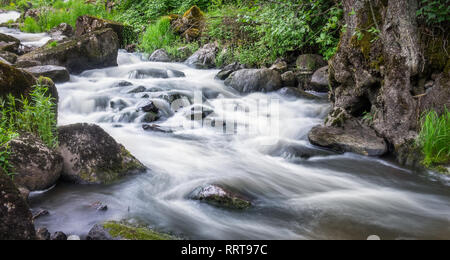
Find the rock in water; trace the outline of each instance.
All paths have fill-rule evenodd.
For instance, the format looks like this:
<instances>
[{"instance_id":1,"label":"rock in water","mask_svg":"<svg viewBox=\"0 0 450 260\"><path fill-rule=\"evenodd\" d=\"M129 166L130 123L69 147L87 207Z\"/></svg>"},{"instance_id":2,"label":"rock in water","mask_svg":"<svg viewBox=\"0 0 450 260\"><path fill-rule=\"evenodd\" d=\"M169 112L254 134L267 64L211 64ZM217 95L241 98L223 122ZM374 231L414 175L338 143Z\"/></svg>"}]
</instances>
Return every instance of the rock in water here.
<instances>
[{"instance_id":1,"label":"rock in water","mask_svg":"<svg viewBox=\"0 0 450 260\"><path fill-rule=\"evenodd\" d=\"M49 231L48 232L47 228L39 228L36 232L37 240L45 240L43 241L49 240L51 239L51 235Z\"/></svg>"},{"instance_id":2,"label":"rock in water","mask_svg":"<svg viewBox=\"0 0 450 260\"><path fill-rule=\"evenodd\" d=\"M279 72L269 69L243 69L232 73L225 81L225 85L233 88L241 93L264 92L269 92L279 90L282 86L282 81Z\"/></svg>"},{"instance_id":3,"label":"rock in water","mask_svg":"<svg viewBox=\"0 0 450 260\"><path fill-rule=\"evenodd\" d=\"M51 236L51 240L56 240L63 241L67 240L67 235L64 233L60 231L57 232L56 232Z\"/></svg>"},{"instance_id":4,"label":"rock in water","mask_svg":"<svg viewBox=\"0 0 450 260\"><path fill-rule=\"evenodd\" d=\"M70 182L82 184L107 184L112 183L127 175L139 172L145 171L146 167L128 152L123 146L119 144L99 126L91 124L76 124L59 127L58 131L59 141L59 150L64 160L64 164L62 177Z\"/></svg>"},{"instance_id":5,"label":"rock in water","mask_svg":"<svg viewBox=\"0 0 450 260\"><path fill-rule=\"evenodd\" d=\"M204 201L212 205L222 207L234 209L241 209L239 210L245 209L251 207L251 202L217 185L209 185L197 188L194 192L193 190L192 199L197 200Z\"/></svg>"},{"instance_id":6,"label":"rock in water","mask_svg":"<svg viewBox=\"0 0 450 260\"><path fill-rule=\"evenodd\" d=\"M0 51L5 51L13 53L18 54L19 50L20 42L21 41L16 38L2 33L0 33Z\"/></svg>"},{"instance_id":7,"label":"rock in water","mask_svg":"<svg viewBox=\"0 0 450 260\"><path fill-rule=\"evenodd\" d=\"M127 43L127 39L125 37L128 33L133 31L131 27L114 21L103 19L88 15L78 16L76 23L76 27L75 36L78 37L95 31L109 28L113 30L118 36L119 42L121 48L125 48Z\"/></svg>"},{"instance_id":8,"label":"rock in water","mask_svg":"<svg viewBox=\"0 0 450 260\"><path fill-rule=\"evenodd\" d=\"M19 57L18 62L23 62L28 60L40 62L41 65L54 65L66 67L70 73L78 74L85 70L117 66L117 59L119 46L119 42L117 34L112 29L108 28L88 33L81 36L69 39L59 43L55 46L46 45L31 52Z\"/></svg>"},{"instance_id":9,"label":"rock in water","mask_svg":"<svg viewBox=\"0 0 450 260\"><path fill-rule=\"evenodd\" d=\"M42 77L47 77L51 79L56 83L61 83L66 82L70 80L70 76L69 72L65 67L49 65L44 65L46 66L37 66L25 68L24 70L32 74L37 77L44 76Z\"/></svg>"},{"instance_id":10,"label":"rock in water","mask_svg":"<svg viewBox=\"0 0 450 260\"><path fill-rule=\"evenodd\" d=\"M207 69L214 68L215 66L216 59L216 55L218 51L218 47L215 43L211 43L204 46L193 54L192 56L188 58L185 62L188 66L190 66L194 67L198 69Z\"/></svg>"},{"instance_id":11,"label":"rock in water","mask_svg":"<svg viewBox=\"0 0 450 260\"><path fill-rule=\"evenodd\" d=\"M159 50L154 51L149 58L149 61L156 62L170 62L171 60L167 52L163 49L157 49Z\"/></svg>"},{"instance_id":12,"label":"rock in water","mask_svg":"<svg viewBox=\"0 0 450 260\"><path fill-rule=\"evenodd\" d=\"M361 125L352 120L347 120L344 127L326 126L318 126L313 128L310 132L308 136L311 143L318 146L327 148L339 152L351 152L367 156L381 156L388 152L388 148L384 139L377 136L375 131L366 126Z\"/></svg>"},{"instance_id":13,"label":"rock in water","mask_svg":"<svg viewBox=\"0 0 450 260\"><path fill-rule=\"evenodd\" d=\"M15 172L14 181L19 187L23 187L30 191L45 190L53 186L60 177L63 166L63 160L60 154L55 151L50 149L38 138L30 134L24 133L19 137L12 140L7 144L11 153L9 160Z\"/></svg>"},{"instance_id":14,"label":"rock in water","mask_svg":"<svg viewBox=\"0 0 450 260\"><path fill-rule=\"evenodd\" d=\"M32 214L27 204L20 194L10 177L5 174L1 168L0 170L0 240L34 240L36 237L35 229L32 220Z\"/></svg>"}]
</instances>

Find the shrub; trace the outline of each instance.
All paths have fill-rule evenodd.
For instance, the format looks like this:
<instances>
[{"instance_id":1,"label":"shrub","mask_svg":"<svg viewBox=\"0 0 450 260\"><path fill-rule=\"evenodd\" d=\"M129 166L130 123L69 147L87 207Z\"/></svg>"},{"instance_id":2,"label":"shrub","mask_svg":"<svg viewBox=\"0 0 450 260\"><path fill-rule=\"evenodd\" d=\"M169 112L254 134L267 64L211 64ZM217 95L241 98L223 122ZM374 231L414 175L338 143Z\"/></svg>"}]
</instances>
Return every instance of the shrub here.
<instances>
[{"instance_id":1,"label":"shrub","mask_svg":"<svg viewBox=\"0 0 450 260\"><path fill-rule=\"evenodd\" d=\"M443 114L440 117L436 111L430 111L425 114L422 119L422 127L419 136L419 143L425 156L424 163L426 166L430 166L433 164L446 163L450 162L450 112L446 107Z\"/></svg>"},{"instance_id":2,"label":"shrub","mask_svg":"<svg viewBox=\"0 0 450 260\"><path fill-rule=\"evenodd\" d=\"M417 12L418 17L425 20L429 24L437 24L450 21L450 0L421 0L419 9Z\"/></svg>"}]
</instances>

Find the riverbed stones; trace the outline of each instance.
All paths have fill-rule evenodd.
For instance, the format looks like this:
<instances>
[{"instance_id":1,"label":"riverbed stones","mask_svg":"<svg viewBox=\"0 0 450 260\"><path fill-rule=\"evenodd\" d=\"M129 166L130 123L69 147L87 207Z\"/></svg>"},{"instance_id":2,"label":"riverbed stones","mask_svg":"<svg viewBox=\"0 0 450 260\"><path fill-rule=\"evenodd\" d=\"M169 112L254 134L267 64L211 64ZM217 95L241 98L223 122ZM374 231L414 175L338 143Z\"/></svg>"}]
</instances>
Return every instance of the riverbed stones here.
<instances>
[{"instance_id":1,"label":"riverbed stones","mask_svg":"<svg viewBox=\"0 0 450 260\"><path fill-rule=\"evenodd\" d=\"M149 61L156 62L170 62L171 60L168 53L163 49L158 49L151 54L149 58Z\"/></svg>"},{"instance_id":2,"label":"riverbed stones","mask_svg":"<svg viewBox=\"0 0 450 260\"><path fill-rule=\"evenodd\" d=\"M6 175L2 169L0 169L0 240L32 240L36 238L36 235L34 225L32 221L32 214L27 204L12 181L11 177Z\"/></svg>"},{"instance_id":3,"label":"riverbed stones","mask_svg":"<svg viewBox=\"0 0 450 260\"><path fill-rule=\"evenodd\" d=\"M207 185L205 186L199 187L192 192L191 198L195 200L203 201L214 206L222 207L227 208L241 210L251 207L251 202L239 195L227 190L219 185Z\"/></svg>"},{"instance_id":4,"label":"riverbed stones","mask_svg":"<svg viewBox=\"0 0 450 260\"><path fill-rule=\"evenodd\" d=\"M276 70L266 69L243 69L232 73L225 81L225 85L230 87L241 93L264 92L268 92L275 91L283 87L282 82L281 75Z\"/></svg>"},{"instance_id":5,"label":"riverbed stones","mask_svg":"<svg viewBox=\"0 0 450 260\"><path fill-rule=\"evenodd\" d=\"M91 32L78 37L72 38L58 43L56 46L46 45L24 55L18 58L18 62L22 62L27 60L38 61L42 65L53 65L66 67L70 73L78 74L86 70L117 66L117 59L119 46L119 42L117 34L112 29L108 28Z\"/></svg>"},{"instance_id":6,"label":"riverbed stones","mask_svg":"<svg viewBox=\"0 0 450 260\"><path fill-rule=\"evenodd\" d=\"M374 130L373 130L367 126L363 125L355 120L348 119L342 127L332 126L317 126L312 129L308 135L310 142L314 145L330 149L337 152L350 152L368 156L381 156L388 152L388 148L387 144L383 138L378 137Z\"/></svg>"},{"instance_id":7,"label":"riverbed stones","mask_svg":"<svg viewBox=\"0 0 450 260\"><path fill-rule=\"evenodd\" d=\"M60 178L63 166L63 159L59 153L49 148L38 138L31 134L24 133L19 137L15 138L7 143L10 153L9 161L15 172L14 181L18 186L23 187L31 191L45 190L54 185L59 178Z\"/></svg>"},{"instance_id":8,"label":"riverbed stones","mask_svg":"<svg viewBox=\"0 0 450 260\"><path fill-rule=\"evenodd\" d=\"M59 144L59 150L64 160L62 176L65 180L75 183L82 184L107 184L115 182L121 178L134 173L145 171L146 167L127 151L123 146L119 144L99 126L92 124L75 124L64 126L58 128Z\"/></svg>"},{"instance_id":9,"label":"riverbed stones","mask_svg":"<svg viewBox=\"0 0 450 260\"><path fill-rule=\"evenodd\" d=\"M25 68L24 70L32 74L36 77L44 76L49 78L56 83L62 83L66 82L70 80L70 76L69 72L65 67L50 65L47 65L43 66L37 66Z\"/></svg>"},{"instance_id":10,"label":"riverbed stones","mask_svg":"<svg viewBox=\"0 0 450 260\"><path fill-rule=\"evenodd\" d=\"M210 43L205 45L197 51L184 62L189 66L194 67L198 69L210 69L215 67L216 65L216 55L219 49L218 48L216 44L217 43Z\"/></svg>"}]
</instances>

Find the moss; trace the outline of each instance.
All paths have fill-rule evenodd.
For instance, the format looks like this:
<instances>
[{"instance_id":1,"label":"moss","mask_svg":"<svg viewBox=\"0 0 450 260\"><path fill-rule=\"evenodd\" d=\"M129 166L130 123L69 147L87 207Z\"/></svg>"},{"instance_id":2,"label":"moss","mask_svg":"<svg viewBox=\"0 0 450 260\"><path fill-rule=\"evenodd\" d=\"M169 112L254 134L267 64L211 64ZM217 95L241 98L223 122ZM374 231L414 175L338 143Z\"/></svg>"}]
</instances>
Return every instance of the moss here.
<instances>
[{"instance_id":1,"label":"moss","mask_svg":"<svg viewBox=\"0 0 450 260\"><path fill-rule=\"evenodd\" d=\"M225 196L213 195L206 198L205 201L213 205L232 209L236 209L241 210L246 209L251 207L251 203L245 200L241 199L237 197L231 197Z\"/></svg>"},{"instance_id":2,"label":"moss","mask_svg":"<svg viewBox=\"0 0 450 260\"><path fill-rule=\"evenodd\" d=\"M381 66L383 66L385 61L383 56L379 55L381 56L377 57L379 58L374 60L370 63L370 67L375 70L378 71L380 71Z\"/></svg>"},{"instance_id":3,"label":"moss","mask_svg":"<svg viewBox=\"0 0 450 260\"><path fill-rule=\"evenodd\" d=\"M116 238L120 238L130 240L176 240L176 238L172 236L165 234L159 233L145 227L139 226L132 226L128 224L124 223L115 222L111 221L112 222L107 222L102 225L109 233L112 237Z\"/></svg>"},{"instance_id":4,"label":"moss","mask_svg":"<svg viewBox=\"0 0 450 260\"><path fill-rule=\"evenodd\" d=\"M450 65L449 66L450 58L449 60L450 46L444 42L447 40L442 36L440 37L436 37L426 40L425 39L426 44L425 51L425 57L427 61L429 71L433 72L436 71L443 71L448 73Z\"/></svg>"},{"instance_id":5,"label":"moss","mask_svg":"<svg viewBox=\"0 0 450 260\"><path fill-rule=\"evenodd\" d=\"M194 18L195 19L203 19L204 17L204 13L195 5L189 9L189 10L184 13L183 17L190 19Z\"/></svg>"}]
</instances>

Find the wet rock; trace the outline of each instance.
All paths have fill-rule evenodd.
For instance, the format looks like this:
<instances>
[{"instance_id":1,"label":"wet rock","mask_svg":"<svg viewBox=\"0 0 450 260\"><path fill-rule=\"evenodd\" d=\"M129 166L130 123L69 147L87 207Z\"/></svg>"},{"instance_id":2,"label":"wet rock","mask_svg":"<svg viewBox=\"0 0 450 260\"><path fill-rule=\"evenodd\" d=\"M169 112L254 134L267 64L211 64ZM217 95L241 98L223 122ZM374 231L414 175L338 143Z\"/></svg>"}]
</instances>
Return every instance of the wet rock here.
<instances>
[{"instance_id":1,"label":"wet rock","mask_svg":"<svg viewBox=\"0 0 450 260\"><path fill-rule=\"evenodd\" d=\"M146 131L151 131L163 133L173 133L173 131L171 129L162 127L158 125L154 124L148 125L150 124L145 124L141 127Z\"/></svg>"},{"instance_id":2,"label":"wet rock","mask_svg":"<svg viewBox=\"0 0 450 260\"><path fill-rule=\"evenodd\" d=\"M134 79L156 78L162 78L167 79L165 78L173 77L178 78L185 77L185 75L183 72L175 70L167 70L161 69L152 68L148 69L140 69L133 71L130 73L129 78Z\"/></svg>"},{"instance_id":3,"label":"wet rock","mask_svg":"<svg viewBox=\"0 0 450 260\"><path fill-rule=\"evenodd\" d=\"M38 212L32 217L33 221L39 218L50 215L49 211L47 210L41 210Z\"/></svg>"},{"instance_id":4,"label":"wet rock","mask_svg":"<svg viewBox=\"0 0 450 260\"><path fill-rule=\"evenodd\" d=\"M160 119L160 118L159 114L152 112L147 112L142 119L141 123L149 123L154 122Z\"/></svg>"},{"instance_id":5,"label":"wet rock","mask_svg":"<svg viewBox=\"0 0 450 260\"><path fill-rule=\"evenodd\" d=\"M163 49L158 49L151 54L149 58L149 61L156 62L170 62L171 60L167 52Z\"/></svg>"},{"instance_id":6,"label":"wet rock","mask_svg":"<svg viewBox=\"0 0 450 260\"><path fill-rule=\"evenodd\" d=\"M49 33L52 39L56 41L60 41L73 36L74 34L74 30L71 25L70 25L66 23L61 23L61 24L51 29Z\"/></svg>"},{"instance_id":7,"label":"wet rock","mask_svg":"<svg viewBox=\"0 0 450 260\"><path fill-rule=\"evenodd\" d=\"M228 208L242 210L251 207L251 202L245 199L238 195L226 190L220 186L214 185L206 185L208 186L198 188L192 193L191 198L195 200L203 201L207 203L215 206Z\"/></svg>"},{"instance_id":8,"label":"wet rock","mask_svg":"<svg viewBox=\"0 0 450 260\"><path fill-rule=\"evenodd\" d=\"M142 107L141 108L142 111L146 112L150 112L157 113L159 112L159 108L152 102L150 102L150 103Z\"/></svg>"},{"instance_id":9,"label":"wet rock","mask_svg":"<svg viewBox=\"0 0 450 260\"><path fill-rule=\"evenodd\" d=\"M110 101L110 107L115 110L122 111L124 109L128 107L128 103L126 102L122 99L115 99Z\"/></svg>"},{"instance_id":10,"label":"wet rock","mask_svg":"<svg viewBox=\"0 0 450 260\"><path fill-rule=\"evenodd\" d=\"M60 127L58 128L59 144L59 150L64 160L64 164L62 176L65 180L75 183L84 184L107 184L112 183L125 176L135 173L145 171L146 167L128 152L123 146L119 144L99 126L91 124L75 124Z\"/></svg>"},{"instance_id":11,"label":"wet rock","mask_svg":"<svg viewBox=\"0 0 450 260\"><path fill-rule=\"evenodd\" d=\"M51 235L49 231L48 232L47 228L39 228L36 232L37 241L38 240L49 240L51 239Z\"/></svg>"},{"instance_id":12,"label":"wet rock","mask_svg":"<svg viewBox=\"0 0 450 260\"><path fill-rule=\"evenodd\" d=\"M70 76L69 72L65 67L49 65L44 65L46 66L37 66L25 68L24 70L32 74L36 77L44 76L49 78L56 83L61 83L65 82L70 81Z\"/></svg>"},{"instance_id":13,"label":"wet rock","mask_svg":"<svg viewBox=\"0 0 450 260\"><path fill-rule=\"evenodd\" d=\"M287 71L288 67L287 63L284 61L280 59L277 59L274 64L270 67L270 69L278 71L281 74Z\"/></svg>"},{"instance_id":14,"label":"wet rock","mask_svg":"<svg viewBox=\"0 0 450 260\"><path fill-rule=\"evenodd\" d=\"M20 42L21 41L16 38L12 36L6 34L0 33L0 51L4 51L13 53L18 54L19 52Z\"/></svg>"},{"instance_id":15,"label":"wet rock","mask_svg":"<svg viewBox=\"0 0 450 260\"><path fill-rule=\"evenodd\" d=\"M79 236L75 235L71 235L69 236L68 236L67 240L70 241L68 240L78 241L76 240L81 240L81 239Z\"/></svg>"},{"instance_id":16,"label":"wet rock","mask_svg":"<svg viewBox=\"0 0 450 260\"><path fill-rule=\"evenodd\" d=\"M113 87L124 87L131 86L134 84L132 83L131 82L122 80L123 81L120 81L114 84Z\"/></svg>"},{"instance_id":17,"label":"wet rock","mask_svg":"<svg viewBox=\"0 0 450 260\"><path fill-rule=\"evenodd\" d=\"M137 51L136 50L138 46L135 44L129 44L125 46L125 50L129 53L133 53Z\"/></svg>"},{"instance_id":18,"label":"wet rock","mask_svg":"<svg viewBox=\"0 0 450 260\"><path fill-rule=\"evenodd\" d=\"M27 204L12 181L10 176L7 176L0 168L0 240L34 240L36 236L35 230L32 219L32 214Z\"/></svg>"},{"instance_id":19,"label":"wet rock","mask_svg":"<svg viewBox=\"0 0 450 260\"><path fill-rule=\"evenodd\" d=\"M235 62L224 67L215 77L215 78L220 80L224 80L227 78L234 72L241 69L245 69L245 66L236 62Z\"/></svg>"},{"instance_id":20,"label":"wet rock","mask_svg":"<svg viewBox=\"0 0 450 260\"><path fill-rule=\"evenodd\" d=\"M306 89L308 90L312 90L318 92L327 92L330 90L329 83L329 79L328 66L325 66L316 71L312 76L312 78L310 84Z\"/></svg>"},{"instance_id":21,"label":"wet rock","mask_svg":"<svg viewBox=\"0 0 450 260\"><path fill-rule=\"evenodd\" d=\"M18 68L25 68L37 66L39 66L42 64L38 61L32 60L17 60L14 66Z\"/></svg>"},{"instance_id":22,"label":"wet rock","mask_svg":"<svg viewBox=\"0 0 450 260\"><path fill-rule=\"evenodd\" d=\"M288 87L296 87L297 85L297 80L295 75L294 72L290 71L284 72L286 73L281 74L281 78L283 86Z\"/></svg>"},{"instance_id":23,"label":"wet rock","mask_svg":"<svg viewBox=\"0 0 450 260\"><path fill-rule=\"evenodd\" d=\"M144 226L134 225L124 222L109 221L102 224L97 224L90 230L86 239L89 240L173 240L177 238L166 234L156 232Z\"/></svg>"},{"instance_id":24,"label":"wet rock","mask_svg":"<svg viewBox=\"0 0 450 260\"><path fill-rule=\"evenodd\" d=\"M30 191L44 190L49 188L54 185L61 175L63 164L63 160L59 153L50 149L38 138L30 134L25 133L18 137L8 142L8 146L11 153L9 160L15 172L14 181L18 186L23 187Z\"/></svg>"},{"instance_id":25,"label":"wet rock","mask_svg":"<svg viewBox=\"0 0 450 260\"><path fill-rule=\"evenodd\" d=\"M95 201L97 202L92 203L90 206L94 208L98 211L106 211L108 210L108 206L105 204L99 201Z\"/></svg>"},{"instance_id":26,"label":"wet rock","mask_svg":"<svg viewBox=\"0 0 450 260\"><path fill-rule=\"evenodd\" d=\"M64 241L68 239L67 235L64 233L60 231L57 232L56 232L51 236L51 240L56 241Z\"/></svg>"},{"instance_id":27,"label":"wet rock","mask_svg":"<svg viewBox=\"0 0 450 260\"><path fill-rule=\"evenodd\" d=\"M281 95L289 97L302 98L306 99L317 100L322 99L319 97L314 95L297 88L294 88L286 87L281 89L277 92Z\"/></svg>"},{"instance_id":28,"label":"wet rock","mask_svg":"<svg viewBox=\"0 0 450 260\"><path fill-rule=\"evenodd\" d=\"M327 63L322 56L314 54L305 54L299 56L296 61L297 69L301 71L310 72L312 73L319 69L319 68L323 67L327 65Z\"/></svg>"},{"instance_id":29,"label":"wet rock","mask_svg":"<svg viewBox=\"0 0 450 260\"><path fill-rule=\"evenodd\" d=\"M327 148L339 152L351 152L367 156L381 156L388 152L388 148L384 139L377 136L374 130L373 130L367 126L360 124L354 120L347 120L344 127L325 126L317 126L312 129L308 135L310 142L314 145Z\"/></svg>"},{"instance_id":30,"label":"wet rock","mask_svg":"<svg viewBox=\"0 0 450 260\"><path fill-rule=\"evenodd\" d=\"M279 90L282 86L282 82L280 74L277 71L268 69L245 69L234 72L225 80L225 84L241 93L264 92L269 92Z\"/></svg>"},{"instance_id":31,"label":"wet rock","mask_svg":"<svg viewBox=\"0 0 450 260\"><path fill-rule=\"evenodd\" d=\"M216 55L218 51L218 47L215 43L211 43L204 46L187 59L185 62L188 66L194 67L198 69L207 69L214 68L215 66L216 59Z\"/></svg>"},{"instance_id":32,"label":"wet rock","mask_svg":"<svg viewBox=\"0 0 450 260\"><path fill-rule=\"evenodd\" d=\"M18 59L18 55L14 53L6 51L0 51L0 58L2 58L9 63L12 64L16 63L17 59Z\"/></svg>"},{"instance_id":33,"label":"wet rock","mask_svg":"<svg viewBox=\"0 0 450 260\"><path fill-rule=\"evenodd\" d=\"M54 65L66 67L70 73L78 74L86 70L117 66L117 60L119 45L119 41L117 35L113 30L108 28L108 29L99 30L76 37L59 43L55 46L46 45L22 56L17 60L20 62L30 60L41 62L41 65Z\"/></svg>"},{"instance_id":34,"label":"wet rock","mask_svg":"<svg viewBox=\"0 0 450 260\"><path fill-rule=\"evenodd\" d=\"M86 34L92 33L92 32L109 28L113 30L116 34L118 36L119 44L121 48L125 48L127 41L125 34L133 31L130 26L127 26L117 22L99 18L92 16L88 15L84 15L77 18L75 36L79 37Z\"/></svg>"},{"instance_id":35,"label":"wet rock","mask_svg":"<svg viewBox=\"0 0 450 260\"><path fill-rule=\"evenodd\" d=\"M141 86L137 87L127 93L131 94L134 94L141 93L146 91L146 88L144 86Z\"/></svg>"}]
</instances>

